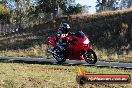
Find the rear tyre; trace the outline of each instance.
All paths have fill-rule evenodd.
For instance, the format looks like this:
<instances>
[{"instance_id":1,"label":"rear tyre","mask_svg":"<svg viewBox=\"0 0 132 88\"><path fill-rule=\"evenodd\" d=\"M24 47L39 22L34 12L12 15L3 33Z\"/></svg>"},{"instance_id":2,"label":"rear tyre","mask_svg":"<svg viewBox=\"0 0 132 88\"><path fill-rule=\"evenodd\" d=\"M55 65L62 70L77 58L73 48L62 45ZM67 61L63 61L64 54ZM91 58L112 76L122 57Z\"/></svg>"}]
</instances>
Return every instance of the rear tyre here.
<instances>
[{"instance_id":1,"label":"rear tyre","mask_svg":"<svg viewBox=\"0 0 132 88\"><path fill-rule=\"evenodd\" d=\"M84 58L87 63L91 64L95 64L97 61L97 57L94 51L91 49L92 50L88 50L84 55Z\"/></svg>"},{"instance_id":2,"label":"rear tyre","mask_svg":"<svg viewBox=\"0 0 132 88\"><path fill-rule=\"evenodd\" d=\"M64 53L60 52L60 50L55 48L54 51L56 54L53 54L53 57L60 63L62 63L66 61L66 59Z\"/></svg>"}]
</instances>

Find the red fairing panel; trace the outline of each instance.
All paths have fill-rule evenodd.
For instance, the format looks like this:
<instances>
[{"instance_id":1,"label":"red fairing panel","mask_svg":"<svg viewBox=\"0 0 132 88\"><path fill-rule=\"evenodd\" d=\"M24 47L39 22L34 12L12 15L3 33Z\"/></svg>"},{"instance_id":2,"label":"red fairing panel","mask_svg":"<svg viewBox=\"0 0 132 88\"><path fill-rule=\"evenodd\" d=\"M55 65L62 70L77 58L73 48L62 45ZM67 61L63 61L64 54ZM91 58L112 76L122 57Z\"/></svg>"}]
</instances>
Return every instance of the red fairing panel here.
<instances>
[{"instance_id":1,"label":"red fairing panel","mask_svg":"<svg viewBox=\"0 0 132 88\"><path fill-rule=\"evenodd\" d=\"M51 45L58 48L58 47L55 42L56 38L57 37L49 37L48 40Z\"/></svg>"}]
</instances>

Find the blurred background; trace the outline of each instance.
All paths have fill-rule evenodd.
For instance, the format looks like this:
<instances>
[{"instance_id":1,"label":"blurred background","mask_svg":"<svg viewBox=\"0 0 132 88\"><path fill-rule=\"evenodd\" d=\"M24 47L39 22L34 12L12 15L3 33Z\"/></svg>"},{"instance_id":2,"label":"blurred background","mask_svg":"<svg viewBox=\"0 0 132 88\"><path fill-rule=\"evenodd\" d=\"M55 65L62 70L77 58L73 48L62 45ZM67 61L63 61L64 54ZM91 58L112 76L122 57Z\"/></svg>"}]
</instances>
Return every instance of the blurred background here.
<instances>
[{"instance_id":1,"label":"blurred background","mask_svg":"<svg viewBox=\"0 0 132 88\"><path fill-rule=\"evenodd\" d=\"M105 11L121 10L131 8L132 6L132 1L130 0L0 0L0 34L4 34L21 30L28 27L32 27L33 25L38 24L42 22L46 21L50 19L55 19L61 17L65 15L82 14L87 14L85 13L92 14Z\"/></svg>"},{"instance_id":2,"label":"blurred background","mask_svg":"<svg viewBox=\"0 0 132 88\"><path fill-rule=\"evenodd\" d=\"M131 6L132 8L132 0L0 0L0 54L3 56L12 56L43 57L47 57L46 51L47 47L47 43L46 39L50 36L55 34L56 30L54 29L58 28L61 23L62 22L66 22L70 24L73 32L80 30L84 31L89 38L90 38L92 46L96 50L98 55L100 58L104 58L109 60L113 59L118 61L119 58L124 58L121 60L126 61L132 61L132 52L131 54L132 47L131 49L132 43L132 11ZM6 53L9 52L8 54Z\"/></svg>"}]
</instances>

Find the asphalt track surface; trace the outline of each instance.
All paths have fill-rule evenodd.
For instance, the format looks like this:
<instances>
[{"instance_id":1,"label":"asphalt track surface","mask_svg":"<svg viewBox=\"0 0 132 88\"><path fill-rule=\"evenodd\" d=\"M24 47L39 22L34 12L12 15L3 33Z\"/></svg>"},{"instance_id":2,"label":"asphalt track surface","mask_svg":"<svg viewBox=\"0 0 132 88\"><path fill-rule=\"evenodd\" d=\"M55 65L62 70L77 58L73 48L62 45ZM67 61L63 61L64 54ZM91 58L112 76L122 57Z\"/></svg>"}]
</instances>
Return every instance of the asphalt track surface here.
<instances>
[{"instance_id":1,"label":"asphalt track surface","mask_svg":"<svg viewBox=\"0 0 132 88\"><path fill-rule=\"evenodd\" d=\"M6 63L10 62L8 63L13 63L11 62L16 63L20 63L35 64L43 64L58 65L72 66L76 66L80 65L85 66L89 66L104 67L109 67L116 68L131 69L132 71L132 63L126 63L112 62L99 61L95 64L89 64L84 61L69 60L66 60L66 62L59 64L61 63L56 63L58 62L54 59L50 59L38 58L30 58L16 57L0 57L0 63L6 62Z\"/></svg>"}]
</instances>

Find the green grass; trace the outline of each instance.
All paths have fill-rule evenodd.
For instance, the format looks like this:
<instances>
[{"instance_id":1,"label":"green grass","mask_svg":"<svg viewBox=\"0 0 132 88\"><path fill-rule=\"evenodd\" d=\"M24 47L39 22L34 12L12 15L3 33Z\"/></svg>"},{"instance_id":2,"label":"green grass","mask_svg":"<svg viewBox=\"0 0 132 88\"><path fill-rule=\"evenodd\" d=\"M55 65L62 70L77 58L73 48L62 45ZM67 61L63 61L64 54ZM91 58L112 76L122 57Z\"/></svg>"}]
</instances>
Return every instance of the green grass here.
<instances>
[{"instance_id":1,"label":"green grass","mask_svg":"<svg viewBox=\"0 0 132 88\"><path fill-rule=\"evenodd\" d=\"M26 64L8 63L0 63L0 88L79 88L79 86L76 82L76 68L75 66L71 66L53 65L46 65L30 64ZM132 71L130 70L123 70L119 69L105 68L89 67L85 67L85 70L86 68L88 74L124 74L130 74L132 77ZM121 88L130 88L132 87L131 83L129 84L86 84L82 87L85 88Z\"/></svg>"}]
</instances>

